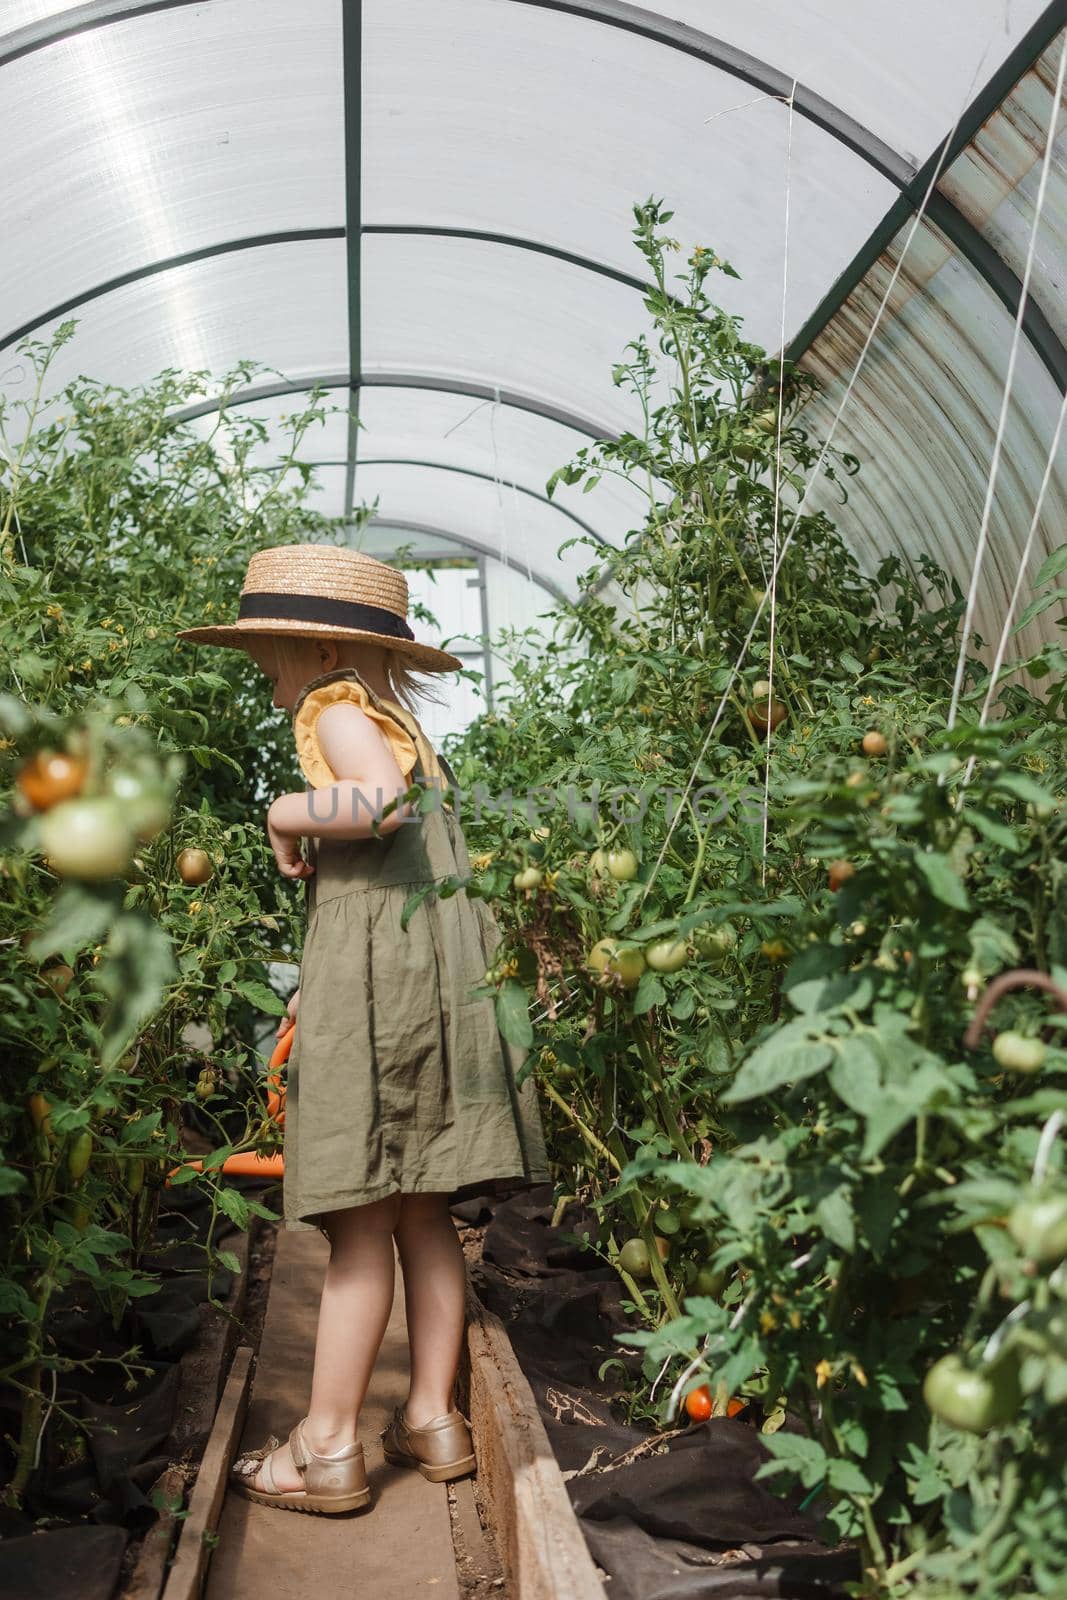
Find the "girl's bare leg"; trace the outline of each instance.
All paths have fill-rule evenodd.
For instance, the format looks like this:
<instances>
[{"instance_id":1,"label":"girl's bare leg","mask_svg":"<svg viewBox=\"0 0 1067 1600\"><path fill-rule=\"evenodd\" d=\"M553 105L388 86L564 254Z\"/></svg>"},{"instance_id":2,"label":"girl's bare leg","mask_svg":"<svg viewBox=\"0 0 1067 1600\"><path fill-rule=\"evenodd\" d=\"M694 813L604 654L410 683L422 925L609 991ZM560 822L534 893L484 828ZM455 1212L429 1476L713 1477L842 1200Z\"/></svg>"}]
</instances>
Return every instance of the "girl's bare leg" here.
<instances>
[{"instance_id":1,"label":"girl's bare leg","mask_svg":"<svg viewBox=\"0 0 1067 1600\"><path fill-rule=\"evenodd\" d=\"M419 1427L454 1408L453 1394L465 1328L465 1268L461 1244L444 1193L402 1195L395 1236L402 1265L410 1352L409 1392L404 1408L405 1419L411 1427Z\"/></svg>"},{"instance_id":2,"label":"girl's bare leg","mask_svg":"<svg viewBox=\"0 0 1067 1600\"><path fill-rule=\"evenodd\" d=\"M394 1292L394 1232L401 1207L399 1194L381 1201L328 1214L325 1219L331 1247L319 1311L311 1398L305 1435L311 1447L323 1454L334 1453L356 1440L358 1420L380 1344L389 1320ZM298 1490L303 1485L286 1442L270 1458L274 1479L281 1491ZM258 1473L252 1487L262 1488Z\"/></svg>"}]
</instances>

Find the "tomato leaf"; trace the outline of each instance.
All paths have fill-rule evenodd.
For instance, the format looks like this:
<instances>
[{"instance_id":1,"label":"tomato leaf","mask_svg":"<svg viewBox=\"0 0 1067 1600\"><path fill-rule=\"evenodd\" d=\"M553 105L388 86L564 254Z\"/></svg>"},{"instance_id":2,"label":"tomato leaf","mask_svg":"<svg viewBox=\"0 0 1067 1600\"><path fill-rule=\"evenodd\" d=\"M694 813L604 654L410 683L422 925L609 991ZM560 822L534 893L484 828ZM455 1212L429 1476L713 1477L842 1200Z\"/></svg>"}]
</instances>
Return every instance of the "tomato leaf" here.
<instances>
[{"instance_id":1,"label":"tomato leaf","mask_svg":"<svg viewBox=\"0 0 1067 1600\"><path fill-rule=\"evenodd\" d=\"M30 943L28 953L32 960L40 961L53 954L61 952L69 958L103 937L119 910L121 890L108 885L90 889L80 884L70 883L65 886L56 898L45 926Z\"/></svg>"},{"instance_id":2,"label":"tomato leaf","mask_svg":"<svg viewBox=\"0 0 1067 1600\"><path fill-rule=\"evenodd\" d=\"M110 1000L104 1023L101 1044L101 1060L104 1067L112 1065L119 1059L140 1026L157 1008L168 984L177 974L170 938L152 917L133 911L120 917L113 926L106 949L107 958L98 970L97 981Z\"/></svg>"},{"instance_id":3,"label":"tomato leaf","mask_svg":"<svg viewBox=\"0 0 1067 1600\"><path fill-rule=\"evenodd\" d=\"M850 1194L847 1186L840 1186L819 1201L815 1209L815 1215L824 1232L831 1242L850 1254L855 1250L855 1226Z\"/></svg>"},{"instance_id":4,"label":"tomato leaf","mask_svg":"<svg viewBox=\"0 0 1067 1600\"><path fill-rule=\"evenodd\" d=\"M854 1462L843 1458L834 1458L829 1461L827 1469L827 1478L831 1487L842 1493L853 1495L870 1495L875 1491L871 1482Z\"/></svg>"},{"instance_id":5,"label":"tomato leaf","mask_svg":"<svg viewBox=\"0 0 1067 1600\"><path fill-rule=\"evenodd\" d=\"M1046 558L1033 581L1033 588L1038 589L1067 569L1067 543L1063 543L1052 551Z\"/></svg>"},{"instance_id":6,"label":"tomato leaf","mask_svg":"<svg viewBox=\"0 0 1067 1600\"><path fill-rule=\"evenodd\" d=\"M826 1454L819 1442L799 1434L782 1433L764 1437L765 1446L773 1459L762 1464L755 1474L756 1479L766 1478L787 1471L794 1473L804 1487L813 1488L824 1482L828 1466Z\"/></svg>"},{"instance_id":7,"label":"tomato leaf","mask_svg":"<svg viewBox=\"0 0 1067 1600\"><path fill-rule=\"evenodd\" d=\"M257 980L247 980L235 985L236 992L258 1009L270 1015L280 1016L286 1014L286 1003L267 985Z\"/></svg>"},{"instance_id":8,"label":"tomato leaf","mask_svg":"<svg viewBox=\"0 0 1067 1600\"><path fill-rule=\"evenodd\" d=\"M427 897L435 892L436 886L432 881L422 885L407 897L401 912L400 923L402 931L406 931L409 923L414 913Z\"/></svg>"},{"instance_id":9,"label":"tomato leaf","mask_svg":"<svg viewBox=\"0 0 1067 1600\"><path fill-rule=\"evenodd\" d=\"M641 1015L667 999L666 991L657 973L647 968L641 975L634 998L634 1015Z\"/></svg>"},{"instance_id":10,"label":"tomato leaf","mask_svg":"<svg viewBox=\"0 0 1067 1600\"><path fill-rule=\"evenodd\" d=\"M1024 773L1017 771L1003 771L995 774L994 783L995 788L1006 790L1025 802L1042 807L1055 808L1057 798L1048 790Z\"/></svg>"},{"instance_id":11,"label":"tomato leaf","mask_svg":"<svg viewBox=\"0 0 1067 1600\"><path fill-rule=\"evenodd\" d=\"M787 1084L796 1083L814 1076L825 1069L833 1058L832 1046L826 1042L809 1040L806 1035L811 1020L807 1016L787 1025L769 1038L742 1064L736 1077L723 1096L725 1103L736 1104L770 1093Z\"/></svg>"},{"instance_id":12,"label":"tomato leaf","mask_svg":"<svg viewBox=\"0 0 1067 1600\"><path fill-rule=\"evenodd\" d=\"M1067 599L1067 590L1058 589L1035 598L1025 609L1011 631L1013 636L1021 631L1034 619L1059 601Z\"/></svg>"},{"instance_id":13,"label":"tomato leaf","mask_svg":"<svg viewBox=\"0 0 1067 1600\"><path fill-rule=\"evenodd\" d=\"M948 855L936 852L917 852L915 862L935 897L943 903L962 911L969 909L969 899L965 888L954 869Z\"/></svg>"},{"instance_id":14,"label":"tomato leaf","mask_svg":"<svg viewBox=\"0 0 1067 1600\"><path fill-rule=\"evenodd\" d=\"M243 1197L236 1189L220 1186L216 1192L217 1207L242 1230L247 1228L249 1217L249 1208Z\"/></svg>"},{"instance_id":15,"label":"tomato leaf","mask_svg":"<svg viewBox=\"0 0 1067 1600\"><path fill-rule=\"evenodd\" d=\"M530 1017L527 992L523 986L512 979L503 983L497 993L495 1003L497 1024L502 1035L509 1042L521 1048L527 1048L533 1043L533 1031Z\"/></svg>"}]
</instances>

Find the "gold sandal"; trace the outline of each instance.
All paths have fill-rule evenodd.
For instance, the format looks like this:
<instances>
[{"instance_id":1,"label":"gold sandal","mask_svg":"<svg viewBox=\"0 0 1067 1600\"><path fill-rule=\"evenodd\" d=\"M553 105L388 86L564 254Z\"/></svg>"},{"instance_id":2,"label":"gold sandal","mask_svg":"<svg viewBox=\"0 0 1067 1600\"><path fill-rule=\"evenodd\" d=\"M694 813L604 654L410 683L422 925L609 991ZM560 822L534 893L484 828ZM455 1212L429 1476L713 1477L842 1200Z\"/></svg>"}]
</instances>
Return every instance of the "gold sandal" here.
<instances>
[{"instance_id":1,"label":"gold sandal","mask_svg":"<svg viewBox=\"0 0 1067 1600\"><path fill-rule=\"evenodd\" d=\"M277 1508L319 1514L338 1514L365 1506L371 1498L366 1472L362 1443L357 1442L332 1455L322 1455L312 1449L304 1437L305 1418L293 1428L288 1440L294 1463L304 1480L304 1488L296 1491L277 1490L269 1456L282 1445L273 1435L262 1448L241 1453L231 1468L230 1481L233 1488L255 1503ZM260 1471L265 1488L257 1490L250 1485Z\"/></svg>"},{"instance_id":2,"label":"gold sandal","mask_svg":"<svg viewBox=\"0 0 1067 1600\"><path fill-rule=\"evenodd\" d=\"M398 1405L391 1421L381 1432L385 1459L395 1464L417 1468L428 1481L435 1482L449 1481L466 1475L475 1470L476 1464L468 1420L456 1409L417 1428L410 1427L404 1418L403 1407Z\"/></svg>"}]
</instances>

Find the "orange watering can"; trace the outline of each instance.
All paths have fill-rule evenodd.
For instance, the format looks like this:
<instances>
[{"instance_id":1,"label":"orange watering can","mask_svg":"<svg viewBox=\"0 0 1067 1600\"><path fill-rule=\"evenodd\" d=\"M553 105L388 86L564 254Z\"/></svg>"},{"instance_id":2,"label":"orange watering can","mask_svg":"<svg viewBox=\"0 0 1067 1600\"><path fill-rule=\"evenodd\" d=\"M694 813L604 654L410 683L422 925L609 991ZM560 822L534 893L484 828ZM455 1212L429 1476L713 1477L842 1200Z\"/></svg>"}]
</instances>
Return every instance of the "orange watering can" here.
<instances>
[{"instance_id":1,"label":"orange watering can","mask_svg":"<svg viewBox=\"0 0 1067 1600\"><path fill-rule=\"evenodd\" d=\"M268 1063L267 1082L267 1116L279 1129L284 1128L286 1091L282 1078L282 1070L290 1055L295 1035L295 1026L291 1026L278 1041ZM261 1156L253 1152L240 1152L227 1158L222 1165L223 1172L268 1178L282 1178L284 1174L284 1159L282 1155ZM172 1170L170 1177L185 1169L203 1171L203 1159L193 1159Z\"/></svg>"}]
</instances>

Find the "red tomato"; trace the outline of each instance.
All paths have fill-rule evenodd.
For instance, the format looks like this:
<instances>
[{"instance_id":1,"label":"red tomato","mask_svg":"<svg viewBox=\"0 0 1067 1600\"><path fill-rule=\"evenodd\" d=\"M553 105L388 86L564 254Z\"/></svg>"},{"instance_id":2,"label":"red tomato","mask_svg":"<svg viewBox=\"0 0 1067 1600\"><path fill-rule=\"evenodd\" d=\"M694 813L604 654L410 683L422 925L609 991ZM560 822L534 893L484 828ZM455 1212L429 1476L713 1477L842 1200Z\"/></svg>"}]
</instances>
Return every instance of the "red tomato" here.
<instances>
[{"instance_id":1,"label":"red tomato","mask_svg":"<svg viewBox=\"0 0 1067 1600\"><path fill-rule=\"evenodd\" d=\"M711 1417L713 1406L711 1393L707 1385L703 1385L689 1392L685 1400L685 1407L689 1416L693 1421L700 1422L706 1421Z\"/></svg>"}]
</instances>

